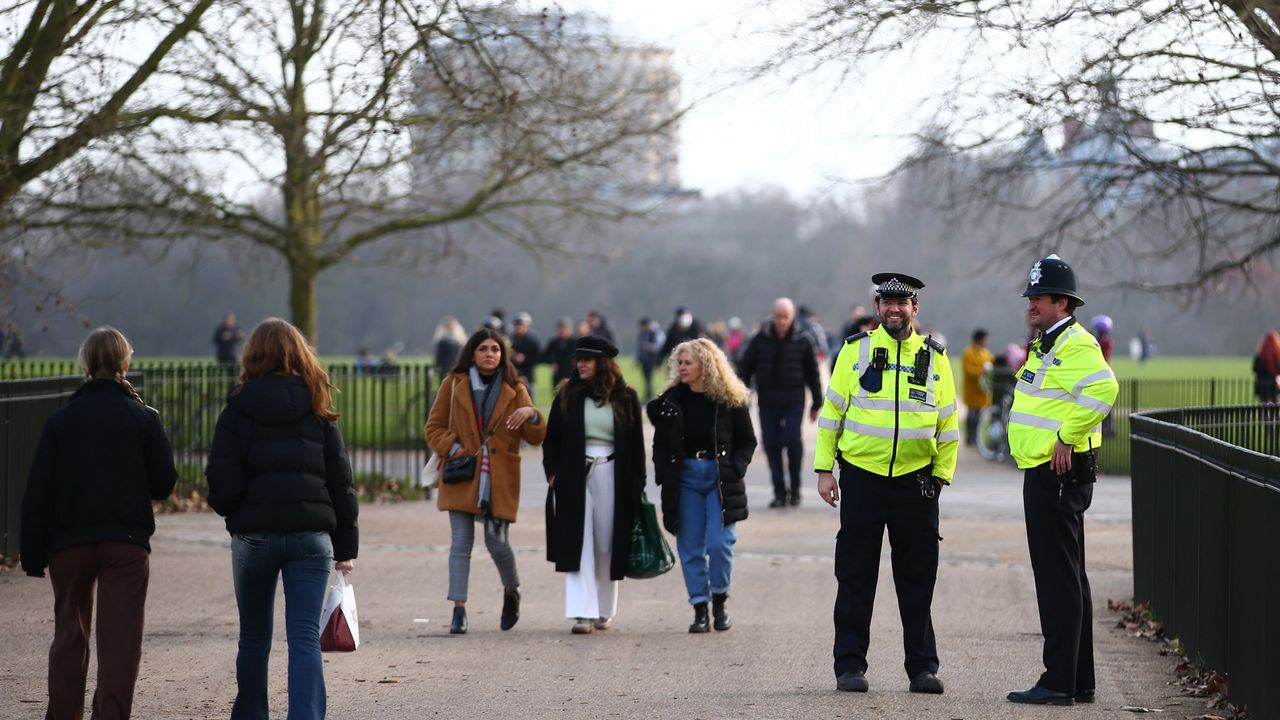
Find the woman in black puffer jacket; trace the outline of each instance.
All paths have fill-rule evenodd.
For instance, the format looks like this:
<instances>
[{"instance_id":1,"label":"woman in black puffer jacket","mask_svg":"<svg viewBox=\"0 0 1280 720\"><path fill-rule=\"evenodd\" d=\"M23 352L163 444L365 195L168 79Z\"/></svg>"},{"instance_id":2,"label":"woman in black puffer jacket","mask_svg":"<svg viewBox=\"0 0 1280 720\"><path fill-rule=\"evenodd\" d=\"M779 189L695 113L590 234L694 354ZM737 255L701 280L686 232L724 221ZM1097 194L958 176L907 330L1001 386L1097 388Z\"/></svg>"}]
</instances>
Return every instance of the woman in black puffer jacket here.
<instances>
[{"instance_id":1,"label":"woman in black puffer jacket","mask_svg":"<svg viewBox=\"0 0 1280 720\"><path fill-rule=\"evenodd\" d=\"M654 429L653 456L656 483L661 486L663 525L677 536L677 547L689 599L696 612L690 633L709 632L708 605L711 601L715 630L724 631L732 627L726 605L730 588L737 522L746 519L748 513L744 475L757 444L747 407L748 391L731 368L725 355L708 339L695 339L678 344L670 356L671 377L666 391L646 407Z\"/></svg>"},{"instance_id":2,"label":"woman in black puffer jacket","mask_svg":"<svg viewBox=\"0 0 1280 720\"><path fill-rule=\"evenodd\" d=\"M211 507L223 517L232 536L232 566L240 623L237 677L238 690L231 718L268 716L267 672L277 579L283 577L286 600L290 718L324 718L326 702L319 638L319 621L331 566L349 573L358 550L357 505L347 453L332 410L329 378L299 331L286 321L271 317L255 327L244 346L242 383L233 390L217 423L206 473Z\"/></svg>"},{"instance_id":3,"label":"woman in black puffer jacket","mask_svg":"<svg viewBox=\"0 0 1280 720\"><path fill-rule=\"evenodd\" d=\"M149 573L149 539L155 530L152 501L167 498L177 480L171 450L155 410L144 405L126 378L133 349L123 334L111 327L100 327L91 332L80 349L80 362L88 379L74 394L68 404L54 412L45 424L30 470L22 507L20 557L25 573L42 578L47 565L54 594L54 638L49 653L47 718L82 717L89 652L89 629L94 610L94 588L97 584L97 684L92 703L92 717L128 717L139 671Z\"/></svg>"}]
</instances>

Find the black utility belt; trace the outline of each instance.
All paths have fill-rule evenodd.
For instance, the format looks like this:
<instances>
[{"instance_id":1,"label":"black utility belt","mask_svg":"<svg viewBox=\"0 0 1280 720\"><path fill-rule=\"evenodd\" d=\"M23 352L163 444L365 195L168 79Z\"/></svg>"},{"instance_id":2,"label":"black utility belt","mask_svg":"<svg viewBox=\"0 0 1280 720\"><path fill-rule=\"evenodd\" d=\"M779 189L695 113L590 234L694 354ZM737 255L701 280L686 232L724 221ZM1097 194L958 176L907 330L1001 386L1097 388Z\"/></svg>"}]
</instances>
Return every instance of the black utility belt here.
<instances>
[{"instance_id":1,"label":"black utility belt","mask_svg":"<svg viewBox=\"0 0 1280 720\"><path fill-rule=\"evenodd\" d=\"M1097 482L1097 454L1095 449L1084 452L1073 452L1071 468L1064 474L1058 474L1057 478L1064 483L1072 485L1083 485ZM1052 471L1052 460L1045 465Z\"/></svg>"}]
</instances>

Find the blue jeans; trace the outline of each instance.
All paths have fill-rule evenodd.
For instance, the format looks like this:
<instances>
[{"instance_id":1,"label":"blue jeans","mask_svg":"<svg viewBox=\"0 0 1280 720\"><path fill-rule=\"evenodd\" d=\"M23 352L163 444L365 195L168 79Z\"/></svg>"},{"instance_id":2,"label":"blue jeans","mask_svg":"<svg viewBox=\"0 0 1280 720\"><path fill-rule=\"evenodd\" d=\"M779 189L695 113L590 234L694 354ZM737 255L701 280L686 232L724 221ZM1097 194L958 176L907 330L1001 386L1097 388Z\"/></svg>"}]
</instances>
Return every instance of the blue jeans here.
<instances>
[{"instance_id":1,"label":"blue jeans","mask_svg":"<svg viewBox=\"0 0 1280 720\"><path fill-rule=\"evenodd\" d=\"M326 712L326 698L319 638L319 622L333 559L332 543L328 532L236 534L232 540L232 568L240 622L240 634L236 667L238 690L231 714L232 720L266 720L268 716L268 664L272 638L277 578L283 576L288 654L288 716L290 720L323 720Z\"/></svg>"},{"instance_id":2,"label":"blue jeans","mask_svg":"<svg viewBox=\"0 0 1280 720\"><path fill-rule=\"evenodd\" d=\"M736 539L735 523L724 525L718 486L718 469L716 460L685 459L681 475L679 517L677 544L684 579L691 604L709 602L711 593L728 593L731 585L733 550Z\"/></svg>"}]
</instances>

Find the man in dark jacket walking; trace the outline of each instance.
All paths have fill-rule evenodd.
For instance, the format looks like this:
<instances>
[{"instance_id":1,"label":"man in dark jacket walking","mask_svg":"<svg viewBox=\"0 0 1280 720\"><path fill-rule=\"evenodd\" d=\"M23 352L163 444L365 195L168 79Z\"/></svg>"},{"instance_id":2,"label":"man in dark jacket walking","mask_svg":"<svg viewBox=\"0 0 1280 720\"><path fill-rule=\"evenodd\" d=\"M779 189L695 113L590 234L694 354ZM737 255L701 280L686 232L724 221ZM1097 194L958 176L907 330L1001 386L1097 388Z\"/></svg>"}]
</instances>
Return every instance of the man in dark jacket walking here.
<instances>
[{"instance_id":1,"label":"man in dark jacket walking","mask_svg":"<svg viewBox=\"0 0 1280 720\"><path fill-rule=\"evenodd\" d=\"M795 306L789 298L781 298L775 301L771 320L752 338L742 356L737 370L744 383L750 385L754 379L758 395L762 440L769 463L775 495L770 507L779 508L788 504L787 487L784 481L782 454L786 448L790 480L790 505L800 504L800 476L804 449L800 430L804 409L804 392L807 386L812 396L812 405L809 415L810 422L815 422L822 403L820 379L812 341L797 327Z\"/></svg>"}]
</instances>

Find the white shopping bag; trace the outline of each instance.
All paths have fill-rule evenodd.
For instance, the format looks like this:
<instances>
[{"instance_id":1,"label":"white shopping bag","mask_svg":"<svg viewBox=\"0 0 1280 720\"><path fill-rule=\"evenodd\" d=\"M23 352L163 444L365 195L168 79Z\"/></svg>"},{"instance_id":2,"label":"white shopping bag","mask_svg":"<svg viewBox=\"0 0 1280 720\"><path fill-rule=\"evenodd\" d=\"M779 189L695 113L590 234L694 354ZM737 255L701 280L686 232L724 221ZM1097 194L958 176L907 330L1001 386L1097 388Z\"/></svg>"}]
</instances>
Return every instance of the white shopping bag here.
<instances>
[{"instance_id":1,"label":"white shopping bag","mask_svg":"<svg viewBox=\"0 0 1280 720\"><path fill-rule=\"evenodd\" d=\"M321 650L327 652L353 652L359 645L359 630L357 608L353 586L347 582L345 573L336 572L338 583L329 587L320 621L320 640Z\"/></svg>"}]
</instances>

